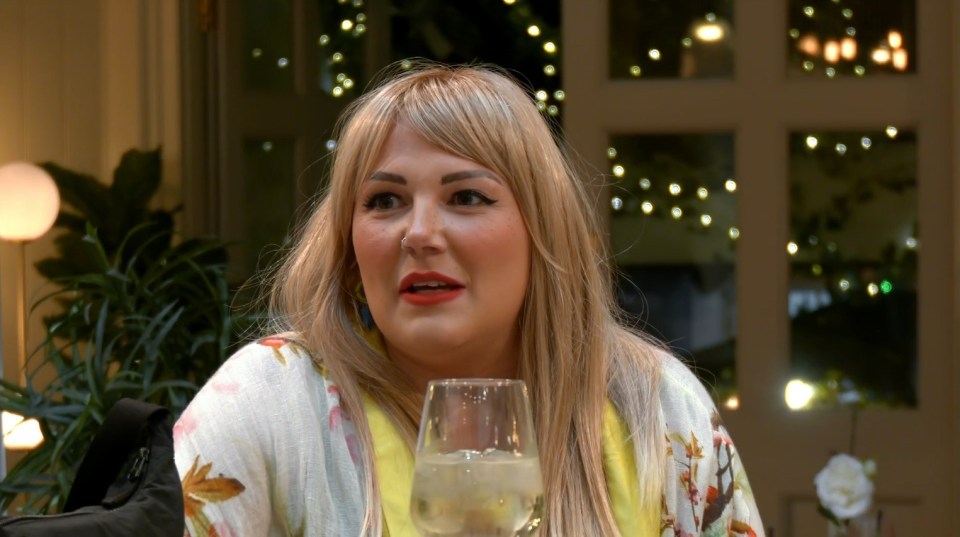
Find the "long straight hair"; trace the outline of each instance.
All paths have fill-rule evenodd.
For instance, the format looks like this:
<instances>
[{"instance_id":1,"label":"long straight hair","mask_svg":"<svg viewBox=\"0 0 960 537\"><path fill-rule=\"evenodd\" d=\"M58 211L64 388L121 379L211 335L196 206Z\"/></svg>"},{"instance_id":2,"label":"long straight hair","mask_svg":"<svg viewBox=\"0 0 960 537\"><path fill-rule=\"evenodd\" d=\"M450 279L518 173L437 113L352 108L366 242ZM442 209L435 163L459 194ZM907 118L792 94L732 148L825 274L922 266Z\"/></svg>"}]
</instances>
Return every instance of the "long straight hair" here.
<instances>
[{"instance_id":1,"label":"long straight hair","mask_svg":"<svg viewBox=\"0 0 960 537\"><path fill-rule=\"evenodd\" d=\"M587 187L580 181L528 91L503 70L490 66L444 66L430 63L404 71L395 68L383 82L352 103L338 125L329 186L306 223L295 246L274 277L270 300L277 331L289 331L298 337L341 390L342 403L359 430L364 460L364 487L367 503L363 534L379 535L382 529L379 491L374 470L372 441L362 406L363 393L376 400L412 447L415 443L423 396L408 377L361 333L353 291L359 279L351 238L352 217L359 185L369 174L395 124L402 120L436 147L489 168L508 183L518 203L533 247L529 287L521 313L521 355L518 373L530 389L545 484L544 536L619 535L610 503L603 466L602 420L605 401L611 400L631 429L643 509L659 511L663 484L664 446L658 392L659 372L656 344L619 324L611 274L598 219L589 201Z\"/></svg>"}]
</instances>

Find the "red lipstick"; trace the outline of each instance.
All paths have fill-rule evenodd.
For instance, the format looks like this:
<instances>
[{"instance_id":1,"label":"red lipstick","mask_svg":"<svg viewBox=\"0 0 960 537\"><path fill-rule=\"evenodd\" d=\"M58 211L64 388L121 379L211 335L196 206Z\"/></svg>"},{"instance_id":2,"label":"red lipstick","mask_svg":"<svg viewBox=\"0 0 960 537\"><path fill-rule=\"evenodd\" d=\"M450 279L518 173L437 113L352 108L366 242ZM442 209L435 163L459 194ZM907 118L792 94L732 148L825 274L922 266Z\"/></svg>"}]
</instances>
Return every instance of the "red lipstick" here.
<instances>
[{"instance_id":1,"label":"red lipstick","mask_svg":"<svg viewBox=\"0 0 960 537\"><path fill-rule=\"evenodd\" d=\"M465 285L455 279L437 272L430 271L410 273L401 280L399 292L402 298L409 303L415 305L433 305L453 300L462 294Z\"/></svg>"}]
</instances>

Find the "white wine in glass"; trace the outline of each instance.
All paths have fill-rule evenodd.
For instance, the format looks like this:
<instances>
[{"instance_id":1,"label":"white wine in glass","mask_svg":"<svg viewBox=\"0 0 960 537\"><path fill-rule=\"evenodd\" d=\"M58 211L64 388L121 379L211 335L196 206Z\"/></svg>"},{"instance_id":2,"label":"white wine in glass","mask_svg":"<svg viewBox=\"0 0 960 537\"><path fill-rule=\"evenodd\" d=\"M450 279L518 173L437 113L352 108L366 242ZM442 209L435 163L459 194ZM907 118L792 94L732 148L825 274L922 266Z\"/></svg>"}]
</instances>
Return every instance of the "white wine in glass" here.
<instances>
[{"instance_id":1,"label":"white wine in glass","mask_svg":"<svg viewBox=\"0 0 960 537\"><path fill-rule=\"evenodd\" d=\"M536 535L543 516L543 486L535 434L527 391L523 381L507 379L449 379L431 381L428 385L419 433L411 503L412 521L423 537L524 537Z\"/></svg>"}]
</instances>

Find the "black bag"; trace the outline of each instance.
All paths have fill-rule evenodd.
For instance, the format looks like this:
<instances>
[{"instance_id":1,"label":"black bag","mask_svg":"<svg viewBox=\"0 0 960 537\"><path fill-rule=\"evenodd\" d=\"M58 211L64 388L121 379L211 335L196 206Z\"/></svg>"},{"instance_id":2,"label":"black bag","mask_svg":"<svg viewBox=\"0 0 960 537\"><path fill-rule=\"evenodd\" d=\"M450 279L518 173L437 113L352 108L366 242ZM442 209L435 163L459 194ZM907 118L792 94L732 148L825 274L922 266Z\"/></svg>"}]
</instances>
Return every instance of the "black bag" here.
<instances>
[{"instance_id":1,"label":"black bag","mask_svg":"<svg viewBox=\"0 0 960 537\"><path fill-rule=\"evenodd\" d=\"M19 516L0 520L0 537L182 537L184 533L184 511L181 484L173 459L173 444L170 412L163 407L131 399L121 399L108 412L80 466L61 515Z\"/></svg>"}]
</instances>

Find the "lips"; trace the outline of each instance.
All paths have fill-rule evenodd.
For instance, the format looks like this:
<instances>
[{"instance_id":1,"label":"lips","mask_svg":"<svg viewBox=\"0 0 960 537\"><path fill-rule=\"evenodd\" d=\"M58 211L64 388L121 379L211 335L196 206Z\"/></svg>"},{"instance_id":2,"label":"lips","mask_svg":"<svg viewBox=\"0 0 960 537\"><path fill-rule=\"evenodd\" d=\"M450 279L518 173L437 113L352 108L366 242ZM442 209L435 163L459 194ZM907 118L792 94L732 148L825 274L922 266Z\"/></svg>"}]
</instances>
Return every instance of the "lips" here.
<instances>
[{"instance_id":1,"label":"lips","mask_svg":"<svg viewBox=\"0 0 960 537\"><path fill-rule=\"evenodd\" d=\"M404 277L401 282L399 291L402 298L413 305L431 305L453 300L461 294L464 288L462 283L446 275L435 272L414 272Z\"/></svg>"}]
</instances>

